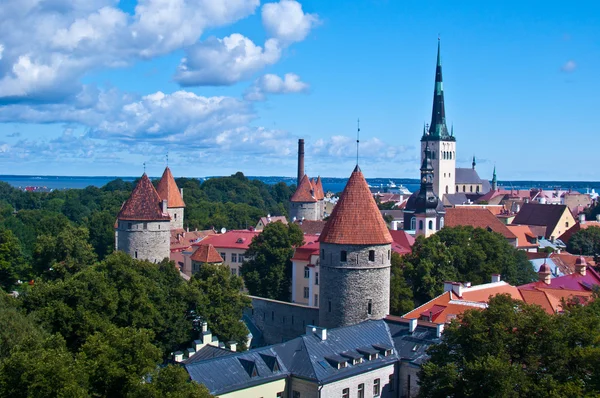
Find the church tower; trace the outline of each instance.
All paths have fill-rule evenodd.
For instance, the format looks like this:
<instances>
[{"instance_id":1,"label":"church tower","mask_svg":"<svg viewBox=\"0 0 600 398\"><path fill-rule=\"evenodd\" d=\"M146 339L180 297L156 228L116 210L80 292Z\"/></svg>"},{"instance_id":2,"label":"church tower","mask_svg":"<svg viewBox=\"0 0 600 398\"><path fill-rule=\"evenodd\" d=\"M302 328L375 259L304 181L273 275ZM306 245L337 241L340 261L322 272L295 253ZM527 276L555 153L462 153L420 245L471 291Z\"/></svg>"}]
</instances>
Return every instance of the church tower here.
<instances>
[{"instance_id":1,"label":"church tower","mask_svg":"<svg viewBox=\"0 0 600 398\"><path fill-rule=\"evenodd\" d=\"M360 169L356 166L341 196L319 238L320 246L320 270L321 274L320 289L319 326L330 328L351 325L370 319L383 319L389 312L390 272L391 248L392 238Z\"/></svg>"},{"instance_id":2,"label":"church tower","mask_svg":"<svg viewBox=\"0 0 600 398\"><path fill-rule=\"evenodd\" d=\"M424 157L421 168L421 185L415 203L416 232L417 236L422 235L427 237L438 231L444 225L441 225L443 218L438 218L438 213L436 209L439 203L439 199L433 190L433 186L435 178L435 173L432 165L431 156L431 152L426 144L424 153Z\"/></svg>"},{"instance_id":3,"label":"church tower","mask_svg":"<svg viewBox=\"0 0 600 398\"><path fill-rule=\"evenodd\" d=\"M128 199L123 205L117 217L115 225L115 248L129 254L132 258L154 262L159 262L170 257L170 217L167 211L167 201L161 199L145 172Z\"/></svg>"},{"instance_id":4,"label":"church tower","mask_svg":"<svg viewBox=\"0 0 600 398\"><path fill-rule=\"evenodd\" d=\"M170 229L183 229L183 224L185 204L182 198L183 194L183 190L179 190L169 167L167 166L157 186L157 191L161 199L167 201L167 211L171 218Z\"/></svg>"},{"instance_id":5,"label":"church tower","mask_svg":"<svg viewBox=\"0 0 600 398\"><path fill-rule=\"evenodd\" d=\"M494 165L493 174L493 175L491 187L492 191L497 191L497 181L496 168Z\"/></svg>"},{"instance_id":6,"label":"church tower","mask_svg":"<svg viewBox=\"0 0 600 398\"><path fill-rule=\"evenodd\" d=\"M428 145L431 152L431 162L434 170L433 191L439 198L446 194L454 194L456 187L455 183L456 153L456 141L452 130L449 135L446 123L445 112L440 45L439 38L438 40L437 59L432 114L431 123L424 128L423 135L421 139L421 150L422 156L425 156L425 149ZM422 158L422 162L426 159Z\"/></svg>"}]
</instances>

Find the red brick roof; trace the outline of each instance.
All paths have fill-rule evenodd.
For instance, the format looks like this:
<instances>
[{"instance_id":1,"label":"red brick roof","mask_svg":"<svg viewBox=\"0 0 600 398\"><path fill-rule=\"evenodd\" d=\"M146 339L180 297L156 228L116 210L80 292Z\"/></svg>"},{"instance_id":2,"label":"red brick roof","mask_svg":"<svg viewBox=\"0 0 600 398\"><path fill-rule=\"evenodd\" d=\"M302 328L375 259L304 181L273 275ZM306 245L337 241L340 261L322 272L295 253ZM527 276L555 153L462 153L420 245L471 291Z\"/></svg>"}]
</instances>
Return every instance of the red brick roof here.
<instances>
[{"instance_id":1,"label":"red brick roof","mask_svg":"<svg viewBox=\"0 0 600 398\"><path fill-rule=\"evenodd\" d=\"M412 252L412 247L415 241L415 238L402 230L389 230L390 233L393 239L392 248L393 251L401 255L407 254Z\"/></svg>"},{"instance_id":2,"label":"red brick roof","mask_svg":"<svg viewBox=\"0 0 600 398\"><path fill-rule=\"evenodd\" d=\"M193 261L204 263L222 263L223 259L217 251L212 244L200 244L197 250L192 254L191 259Z\"/></svg>"},{"instance_id":3,"label":"red brick roof","mask_svg":"<svg viewBox=\"0 0 600 398\"><path fill-rule=\"evenodd\" d=\"M600 222L596 221L586 221L582 224L578 222L560 236L559 239L565 243L566 244L568 243L572 236L574 234L580 230L582 229L586 229L590 227L600 227Z\"/></svg>"},{"instance_id":4,"label":"red brick roof","mask_svg":"<svg viewBox=\"0 0 600 398\"><path fill-rule=\"evenodd\" d=\"M469 208L471 207L462 207L450 208L446 210L445 225L449 227L462 226L471 226L477 228L490 229L495 232L502 234L506 239L516 239L515 234L510 231L507 227L492 214L489 209L477 207Z\"/></svg>"},{"instance_id":5,"label":"red brick roof","mask_svg":"<svg viewBox=\"0 0 600 398\"><path fill-rule=\"evenodd\" d=\"M315 193L317 201L318 200L323 200L325 196L324 197L324 192L322 184L322 181L320 176L318 176L318 177L314 184L313 185L315 189Z\"/></svg>"},{"instance_id":6,"label":"red brick roof","mask_svg":"<svg viewBox=\"0 0 600 398\"><path fill-rule=\"evenodd\" d=\"M214 230L204 230L188 231L182 228L178 229L171 229L170 246L171 252L182 251L192 246L192 244L196 243L200 241L206 237L215 234Z\"/></svg>"},{"instance_id":7,"label":"red brick roof","mask_svg":"<svg viewBox=\"0 0 600 398\"><path fill-rule=\"evenodd\" d=\"M120 220L143 221L147 221L170 220L170 216L166 213L162 213L162 201L147 175L144 173L142 177L131 193L131 195L121 208L117 218Z\"/></svg>"},{"instance_id":8,"label":"red brick roof","mask_svg":"<svg viewBox=\"0 0 600 398\"><path fill-rule=\"evenodd\" d=\"M315 191L307 175L304 175L301 181L296 190L289 201L293 202L317 202Z\"/></svg>"},{"instance_id":9,"label":"red brick roof","mask_svg":"<svg viewBox=\"0 0 600 398\"><path fill-rule=\"evenodd\" d=\"M357 165L346 185L344 190L322 232L319 241L327 243L359 245L388 244L393 242L392 238L363 175Z\"/></svg>"},{"instance_id":10,"label":"red brick roof","mask_svg":"<svg viewBox=\"0 0 600 398\"><path fill-rule=\"evenodd\" d=\"M296 220L294 223L300 228L305 235L307 234L316 235L320 234L325 227L326 221L318 220Z\"/></svg>"},{"instance_id":11,"label":"red brick roof","mask_svg":"<svg viewBox=\"0 0 600 398\"><path fill-rule=\"evenodd\" d=\"M253 238L259 234L259 231L239 230L230 230L223 234L209 235L200 242L193 245L194 246L211 243L217 249L223 248L240 249L247 250Z\"/></svg>"},{"instance_id":12,"label":"red brick roof","mask_svg":"<svg viewBox=\"0 0 600 398\"><path fill-rule=\"evenodd\" d=\"M537 236L531 230L529 226L525 225L511 225L506 226L516 236L518 240L517 244L517 248L532 248L539 247L539 243L537 243Z\"/></svg>"},{"instance_id":13,"label":"red brick roof","mask_svg":"<svg viewBox=\"0 0 600 398\"><path fill-rule=\"evenodd\" d=\"M169 167L166 168L157 186L157 191L161 199L166 199L169 208L181 208L186 206L182 198Z\"/></svg>"}]
</instances>

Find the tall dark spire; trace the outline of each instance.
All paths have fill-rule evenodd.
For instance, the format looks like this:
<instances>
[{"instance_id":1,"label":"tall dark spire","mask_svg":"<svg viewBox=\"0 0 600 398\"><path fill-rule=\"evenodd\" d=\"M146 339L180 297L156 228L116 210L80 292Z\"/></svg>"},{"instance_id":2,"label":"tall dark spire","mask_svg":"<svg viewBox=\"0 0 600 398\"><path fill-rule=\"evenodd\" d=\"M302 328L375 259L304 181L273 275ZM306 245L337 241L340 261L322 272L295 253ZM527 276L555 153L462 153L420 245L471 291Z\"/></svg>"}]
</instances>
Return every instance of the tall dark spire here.
<instances>
[{"instance_id":1,"label":"tall dark spire","mask_svg":"<svg viewBox=\"0 0 600 398\"><path fill-rule=\"evenodd\" d=\"M430 139L448 139L450 136L446 124L444 98L442 73L441 54L440 39L438 38L437 58L435 80L433 101L432 116L431 122L429 126L429 135Z\"/></svg>"},{"instance_id":2,"label":"tall dark spire","mask_svg":"<svg viewBox=\"0 0 600 398\"><path fill-rule=\"evenodd\" d=\"M495 191L497 190L497 181L496 168L494 164L493 174L492 183L492 190Z\"/></svg>"},{"instance_id":3,"label":"tall dark spire","mask_svg":"<svg viewBox=\"0 0 600 398\"><path fill-rule=\"evenodd\" d=\"M431 160L431 152L427 143L425 148L423 160L421 168L421 185L415 203L415 214L427 213L431 213L435 214L435 210L438 204L439 199L435 194L433 190L434 169Z\"/></svg>"}]
</instances>

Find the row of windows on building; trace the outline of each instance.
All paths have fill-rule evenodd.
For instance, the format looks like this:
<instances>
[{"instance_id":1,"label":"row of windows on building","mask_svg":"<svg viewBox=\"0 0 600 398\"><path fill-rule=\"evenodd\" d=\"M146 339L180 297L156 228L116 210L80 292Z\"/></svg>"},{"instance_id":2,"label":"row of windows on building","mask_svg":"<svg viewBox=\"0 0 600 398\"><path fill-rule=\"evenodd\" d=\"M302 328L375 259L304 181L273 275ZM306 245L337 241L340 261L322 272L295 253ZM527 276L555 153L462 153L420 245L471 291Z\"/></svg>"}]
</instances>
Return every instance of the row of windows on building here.
<instances>
[{"instance_id":1,"label":"row of windows on building","mask_svg":"<svg viewBox=\"0 0 600 398\"><path fill-rule=\"evenodd\" d=\"M411 220L411 230L416 230L417 222L416 217L412 217ZM434 228L433 220L429 220L428 223L428 230L433 230ZM419 220L419 226L418 230L423 230L424 228L424 224L423 220ZM444 217L440 218L440 229L444 227Z\"/></svg>"},{"instance_id":2,"label":"row of windows on building","mask_svg":"<svg viewBox=\"0 0 600 398\"><path fill-rule=\"evenodd\" d=\"M373 380L373 397L379 397L381 394L381 382L379 378ZM360 383L357 387L357 398L365 398L365 383ZM350 388L343 388L341 398L350 398ZM393 373L389 377L389 381L388 388L390 392L393 391L394 386L393 381ZM302 398L300 391L293 390L292 395L293 398ZM283 393L277 393L277 398L281 398Z\"/></svg>"},{"instance_id":3,"label":"row of windows on building","mask_svg":"<svg viewBox=\"0 0 600 398\"><path fill-rule=\"evenodd\" d=\"M306 266L304 268L304 278L308 279L309 277L310 279L310 267ZM317 272L315 272L315 279L314 283L315 285L319 285L319 273Z\"/></svg>"},{"instance_id":4,"label":"row of windows on building","mask_svg":"<svg viewBox=\"0 0 600 398\"><path fill-rule=\"evenodd\" d=\"M148 224L147 222L143 222L143 223L140 227L140 224L136 224L134 228L133 223L129 222L128 224L127 222L127 229L132 230L130 229L140 229L147 230L148 228ZM122 229L123 229L123 227L124 223L119 223L119 228ZM159 223L158 226L159 231L161 226Z\"/></svg>"},{"instance_id":5,"label":"row of windows on building","mask_svg":"<svg viewBox=\"0 0 600 398\"><path fill-rule=\"evenodd\" d=\"M245 258L243 254L231 253L231 263L243 263L245 260ZM226 253L222 252L224 253L220 253L221 257L225 262L226 260L227 262Z\"/></svg>"},{"instance_id":6,"label":"row of windows on building","mask_svg":"<svg viewBox=\"0 0 600 398\"><path fill-rule=\"evenodd\" d=\"M347 251L343 250L341 251L340 252L340 261L343 262L347 262ZM374 262L375 260L375 250L369 250L368 254L368 258L370 262ZM325 258L325 250L321 248L321 259L324 260ZM389 261L391 258L391 252L389 249L387 255ZM382 264L384 260L382 256Z\"/></svg>"},{"instance_id":7,"label":"row of windows on building","mask_svg":"<svg viewBox=\"0 0 600 398\"><path fill-rule=\"evenodd\" d=\"M304 299L308 299L310 295L310 291L308 287L304 287L303 295ZM314 306L318 306L318 298L319 300L318 294L314 294Z\"/></svg>"},{"instance_id":8,"label":"row of windows on building","mask_svg":"<svg viewBox=\"0 0 600 398\"><path fill-rule=\"evenodd\" d=\"M283 315L281 318L281 322L282 324L286 324L288 320L287 316ZM295 319L294 315L290 315L290 321L292 325L295 324L296 319ZM271 314L270 318L274 323L275 319L276 315L275 316L275 311L271 311ZM267 317L267 315L266 317L267 311L263 312L263 321L266 321ZM306 327L306 320L302 319L302 328ZM315 325L315 321L316 320L312 319L310 325ZM318 295L315 295L315 298L318 302ZM252 309L251 312L254 317L254 309Z\"/></svg>"}]
</instances>

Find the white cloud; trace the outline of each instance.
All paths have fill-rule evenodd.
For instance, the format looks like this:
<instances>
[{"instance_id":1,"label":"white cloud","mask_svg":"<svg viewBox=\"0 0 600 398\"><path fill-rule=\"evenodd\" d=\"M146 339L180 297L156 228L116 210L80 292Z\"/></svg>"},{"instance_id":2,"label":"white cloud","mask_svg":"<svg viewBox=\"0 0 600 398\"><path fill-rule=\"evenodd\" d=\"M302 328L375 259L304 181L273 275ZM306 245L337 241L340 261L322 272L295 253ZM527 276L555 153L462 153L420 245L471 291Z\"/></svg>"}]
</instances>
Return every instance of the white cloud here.
<instances>
[{"instance_id":1,"label":"white cloud","mask_svg":"<svg viewBox=\"0 0 600 398\"><path fill-rule=\"evenodd\" d=\"M282 0L277 3L268 3L263 5L262 10L262 18L263 24L268 34L278 39L283 43L287 43L298 42L304 40L312 28L319 23L318 15L314 14L303 13L302 6L299 2L292 0Z\"/></svg>"},{"instance_id":2,"label":"white cloud","mask_svg":"<svg viewBox=\"0 0 600 398\"><path fill-rule=\"evenodd\" d=\"M328 159L335 160L341 158L349 158L356 157L356 138L339 135L335 135L327 139L319 139L313 144L308 146L308 149L312 155L318 156L323 159ZM390 145L374 137L367 140L361 140L359 144L359 154L361 159L380 160L390 160L397 159L406 153L408 148L401 146Z\"/></svg>"},{"instance_id":3,"label":"white cloud","mask_svg":"<svg viewBox=\"0 0 600 398\"><path fill-rule=\"evenodd\" d=\"M249 87L244 96L245 99L251 101L260 101L264 100L267 94L278 94L306 92L310 86L306 83L301 81L299 76L293 73L286 73L283 78L273 74L267 74L257 79L253 85Z\"/></svg>"},{"instance_id":4,"label":"white cloud","mask_svg":"<svg viewBox=\"0 0 600 398\"><path fill-rule=\"evenodd\" d=\"M4 45L2 44L0 44L0 59L1 61L4 50Z\"/></svg>"},{"instance_id":5,"label":"white cloud","mask_svg":"<svg viewBox=\"0 0 600 398\"><path fill-rule=\"evenodd\" d=\"M568 73L570 73L574 71L577 67L577 65L573 60L569 60L561 67L561 71Z\"/></svg>"},{"instance_id":6,"label":"white cloud","mask_svg":"<svg viewBox=\"0 0 600 398\"><path fill-rule=\"evenodd\" d=\"M175 77L175 80L184 86L203 85L229 85L248 78L257 71L278 61L281 55L281 50L276 40L270 39L265 42L264 48L257 46L249 39L240 34L235 33L222 39L211 38L188 49Z\"/></svg>"}]
</instances>

